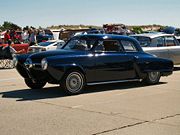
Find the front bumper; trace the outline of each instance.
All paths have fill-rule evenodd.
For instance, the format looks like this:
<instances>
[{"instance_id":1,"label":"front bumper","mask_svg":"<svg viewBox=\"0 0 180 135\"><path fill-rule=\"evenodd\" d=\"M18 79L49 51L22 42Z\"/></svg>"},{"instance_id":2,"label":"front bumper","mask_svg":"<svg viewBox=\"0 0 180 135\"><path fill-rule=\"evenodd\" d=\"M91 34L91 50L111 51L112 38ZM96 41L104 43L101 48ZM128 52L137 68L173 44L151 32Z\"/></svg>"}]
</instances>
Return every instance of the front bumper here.
<instances>
[{"instance_id":1,"label":"front bumper","mask_svg":"<svg viewBox=\"0 0 180 135\"><path fill-rule=\"evenodd\" d=\"M49 74L49 72L45 70L46 71L42 70L42 69L39 63L39 65L33 65L33 67L32 68L28 68L28 66L26 66L23 64L18 64L16 67L16 68L20 75L24 78L30 78L35 81L37 80L51 83L56 84L58 83L58 80L57 80Z\"/></svg>"}]
</instances>

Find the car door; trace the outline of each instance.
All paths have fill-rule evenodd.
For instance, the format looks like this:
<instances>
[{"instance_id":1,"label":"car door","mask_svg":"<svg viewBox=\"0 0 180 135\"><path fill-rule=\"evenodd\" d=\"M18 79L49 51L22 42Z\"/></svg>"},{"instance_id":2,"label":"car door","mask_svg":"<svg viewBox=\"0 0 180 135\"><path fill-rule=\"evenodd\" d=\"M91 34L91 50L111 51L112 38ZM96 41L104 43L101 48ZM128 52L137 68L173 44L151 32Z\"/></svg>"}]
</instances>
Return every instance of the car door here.
<instances>
[{"instance_id":1,"label":"car door","mask_svg":"<svg viewBox=\"0 0 180 135\"><path fill-rule=\"evenodd\" d=\"M123 50L123 49L118 40L103 40L105 41L101 41L101 43L96 47L94 54L95 52L96 68L95 81L99 82L100 81L112 81L128 79L134 78L135 72L134 73L133 62L133 57L126 54Z\"/></svg>"},{"instance_id":2,"label":"car door","mask_svg":"<svg viewBox=\"0 0 180 135\"><path fill-rule=\"evenodd\" d=\"M165 38L165 42L167 47L169 51L171 61L172 59L174 63L175 64L180 64L180 47L179 42L175 39L176 38L172 36L168 36L166 37Z\"/></svg>"}]
</instances>

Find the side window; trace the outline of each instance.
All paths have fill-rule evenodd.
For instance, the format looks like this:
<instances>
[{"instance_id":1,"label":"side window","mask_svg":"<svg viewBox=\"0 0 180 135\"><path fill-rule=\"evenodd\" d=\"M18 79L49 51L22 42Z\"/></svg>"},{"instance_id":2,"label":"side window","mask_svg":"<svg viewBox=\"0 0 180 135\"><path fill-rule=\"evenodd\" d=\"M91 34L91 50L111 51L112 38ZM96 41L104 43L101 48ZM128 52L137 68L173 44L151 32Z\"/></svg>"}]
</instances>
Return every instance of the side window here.
<instances>
[{"instance_id":1,"label":"side window","mask_svg":"<svg viewBox=\"0 0 180 135\"><path fill-rule=\"evenodd\" d=\"M103 41L99 41L97 47L96 45L95 51L100 51L113 52L117 52L122 51L122 49L119 43L119 41L115 40L105 40Z\"/></svg>"},{"instance_id":2,"label":"side window","mask_svg":"<svg viewBox=\"0 0 180 135\"><path fill-rule=\"evenodd\" d=\"M98 41L98 44L95 48L96 53L97 52L101 52L105 50L104 49L103 41Z\"/></svg>"},{"instance_id":3,"label":"side window","mask_svg":"<svg viewBox=\"0 0 180 135\"><path fill-rule=\"evenodd\" d=\"M69 50L88 50L89 49L87 44L86 40L77 39L73 39L69 41L67 45L66 43L66 47L65 45L64 49Z\"/></svg>"},{"instance_id":4,"label":"side window","mask_svg":"<svg viewBox=\"0 0 180 135\"><path fill-rule=\"evenodd\" d=\"M131 36L133 37L137 40L138 40L142 48L143 47L149 47L151 42L151 39L149 37L139 36Z\"/></svg>"},{"instance_id":5,"label":"side window","mask_svg":"<svg viewBox=\"0 0 180 135\"><path fill-rule=\"evenodd\" d=\"M174 41L176 46L179 46L180 44L178 40L174 37Z\"/></svg>"},{"instance_id":6,"label":"side window","mask_svg":"<svg viewBox=\"0 0 180 135\"><path fill-rule=\"evenodd\" d=\"M180 39L175 39L177 47L178 46L180 46Z\"/></svg>"},{"instance_id":7,"label":"side window","mask_svg":"<svg viewBox=\"0 0 180 135\"><path fill-rule=\"evenodd\" d=\"M165 46L164 37L158 37L153 39L152 38L151 47L160 47Z\"/></svg>"},{"instance_id":8,"label":"side window","mask_svg":"<svg viewBox=\"0 0 180 135\"><path fill-rule=\"evenodd\" d=\"M180 43L180 39L177 39L179 43Z\"/></svg>"},{"instance_id":9,"label":"side window","mask_svg":"<svg viewBox=\"0 0 180 135\"><path fill-rule=\"evenodd\" d=\"M121 43L124 48L125 51L130 52L136 52L137 50L133 42L124 40L121 40Z\"/></svg>"},{"instance_id":10,"label":"side window","mask_svg":"<svg viewBox=\"0 0 180 135\"><path fill-rule=\"evenodd\" d=\"M166 46L176 46L175 41L173 36L167 36L166 38L165 36Z\"/></svg>"}]
</instances>

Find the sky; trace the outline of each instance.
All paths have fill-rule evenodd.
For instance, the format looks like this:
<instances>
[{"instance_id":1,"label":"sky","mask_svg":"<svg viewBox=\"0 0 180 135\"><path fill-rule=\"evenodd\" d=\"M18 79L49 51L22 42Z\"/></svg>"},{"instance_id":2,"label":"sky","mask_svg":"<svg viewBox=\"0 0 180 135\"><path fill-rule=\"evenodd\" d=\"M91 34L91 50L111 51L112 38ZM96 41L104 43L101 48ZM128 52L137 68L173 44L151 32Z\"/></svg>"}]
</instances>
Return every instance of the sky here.
<instances>
[{"instance_id":1,"label":"sky","mask_svg":"<svg viewBox=\"0 0 180 135\"><path fill-rule=\"evenodd\" d=\"M53 25L69 24L76 25L82 24L87 25L96 25L101 26L107 23L122 23L128 25L139 25L158 24L167 26L171 26L180 27L180 0L0 0L0 25L2 25L4 21L9 21L21 26L22 27L26 26L45 27Z\"/></svg>"}]
</instances>

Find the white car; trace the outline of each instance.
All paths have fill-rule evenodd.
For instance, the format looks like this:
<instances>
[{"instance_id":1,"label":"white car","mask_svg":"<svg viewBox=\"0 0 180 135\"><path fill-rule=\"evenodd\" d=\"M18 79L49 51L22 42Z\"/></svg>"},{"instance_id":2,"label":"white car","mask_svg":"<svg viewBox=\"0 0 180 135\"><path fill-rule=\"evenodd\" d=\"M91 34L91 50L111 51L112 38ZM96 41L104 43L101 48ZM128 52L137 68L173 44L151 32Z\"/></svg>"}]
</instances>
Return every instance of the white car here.
<instances>
[{"instance_id":1,"label":"white car","mask_svg":"<svg viewBox=\"0 0 180 135\"><path fill-rule=\"evenodd\" d=\"M59 49L66 43L62 40L48 40L50 41L42 42L41 42L36 45L31 46L28 48L28 52L33 52L31 53L44 51L53 50Z\"/></svg>"},{"instance_id":2,"label":"white car","mask_svg":"<svg viewBox=\"0 0 180 135\"><path fill-rule=\"evenodd\" d=\"M176 39L174 35L161 33L144 33L146 34L141 34L131 35L131 37L133 37L138 40L140 44L144 51L155 55L158 57L171 59L174 63L175 65L180 64L180 44L177 39Z\"/></svg>"}]
</instances>

